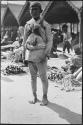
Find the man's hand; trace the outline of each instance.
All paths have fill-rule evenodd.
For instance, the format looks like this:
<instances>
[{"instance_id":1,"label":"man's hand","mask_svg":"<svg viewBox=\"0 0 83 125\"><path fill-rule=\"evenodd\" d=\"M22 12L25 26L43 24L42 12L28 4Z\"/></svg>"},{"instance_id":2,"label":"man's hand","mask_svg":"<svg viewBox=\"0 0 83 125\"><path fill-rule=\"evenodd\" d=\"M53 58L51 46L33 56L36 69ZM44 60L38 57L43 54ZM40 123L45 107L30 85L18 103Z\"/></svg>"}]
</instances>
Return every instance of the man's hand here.
<instances>
[{"instance_id":1,"label":"man's hand","mask_svg":"<svg viewBox=\"0 0 83 125\"><path fill-rule=\"evenodd\" d=\"M39 23L38 25L37 23L35 26L34 24L34 29L39 29L40 27Z\"/></svg>"},{"instance_id":2,"label":"man's hand","mask_svg":"<svg viewBox=\"0 0 83 125\"><path fill-rule=\"evenodd\" d=\"M27 44L27 49L30 50L34 50L34 46Z\"/></svg>"},{"instance_id":3,"label":"man's hand","mask_svg":"<svg viewBox=\"0 0 83 125\"><path fill-rule=\"evenodd\" d=\"M27 49L33 51L31 50L35 50L44 49L46 47L41 45L37 46L38 45L34 46L27 44Z\"/></svg>"},{"instance_id":4,"label":"man's hand","mask_svg":"<svg viewBox=\"0 0 83 125\"><path fill-rule=\"evenodd\" d=\"M40 56L41 62L45 61L47 56L44 54L43 54L41 58Z\"/></svg>"}]
</instances>

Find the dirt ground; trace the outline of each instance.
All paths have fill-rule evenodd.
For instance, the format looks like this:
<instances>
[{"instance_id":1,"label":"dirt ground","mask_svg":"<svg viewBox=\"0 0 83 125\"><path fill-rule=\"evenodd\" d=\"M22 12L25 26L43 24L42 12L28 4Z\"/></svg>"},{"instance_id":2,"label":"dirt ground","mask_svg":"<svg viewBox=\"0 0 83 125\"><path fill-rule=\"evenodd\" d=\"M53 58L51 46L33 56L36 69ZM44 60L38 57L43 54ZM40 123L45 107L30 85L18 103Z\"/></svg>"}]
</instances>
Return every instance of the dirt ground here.
<instances>
[{"instance_id":1,"label":"dirt ground","mask_svg":"<svg viewBox=\"0 0 83 125\"><path fill-rule=\"evenodd\" d=\"M40 106L40 102L42 99L42 84L40 79L38 76L37 83L37 91L39 102L35 104L30 104L29 101L32 97L30 79L30 74L28 73L26 74L19 75L15 75L3 76L5 75L1 74L1 123L16 124L16 123L19 124L81 124L82 120L82 91L80 88L74 91L69 92L63 91L61 91L59 87L54 83L56 82L49 81L48 98L49 102L47 106ZM60 67L64 64L64 60L65 59L53 58L48 61L48 65L52 66L53 65ZM27 69L28 71L28 68Z\"/></svg>"}]
</instances>

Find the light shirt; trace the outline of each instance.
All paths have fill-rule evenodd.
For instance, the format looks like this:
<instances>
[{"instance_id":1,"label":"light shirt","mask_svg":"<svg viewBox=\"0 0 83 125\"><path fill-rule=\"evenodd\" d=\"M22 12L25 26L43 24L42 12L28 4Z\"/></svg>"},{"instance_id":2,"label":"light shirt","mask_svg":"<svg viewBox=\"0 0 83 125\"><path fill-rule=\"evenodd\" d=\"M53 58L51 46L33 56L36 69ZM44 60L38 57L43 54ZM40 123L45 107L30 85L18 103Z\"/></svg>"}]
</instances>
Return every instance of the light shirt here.
<instances>
[{"instance_id":1,"label":"light shirt","mask_svg":"<svg viewBox=\"0 0 83 125\"><path fill-rule=\"evenodd\" d=\"M43 27L44 27L44 29L41 27L40 33L41 32L41 36L45 43L46 43L46 48L45 51L44 50L45 54L47 54L50 53L52 47L52 43L53 41L52 40L51 28L50 25L46 21L43 21ZM39 25L40 20L37 20L37 21L32 18L30 21L27 22L24 29L24 40L23 40L24 51L26 51L26 41L28 37L30 35L30 30L33 26L35 26L35 25ZM24 56L25 56L25 53ZM44 30L45 29L45 30Z\"/></svg>"},{"instance_id":2,"label":"light shirt","mask_svg":"<svg viewBox=\"0 0 83 125\"><path fill-rule=\"evenodd\" d=\"M72 38L69 32L67 33L63 33L63 42L64 42L68 41L71 45L71 43Z\"/></svg>"}]
</instances>

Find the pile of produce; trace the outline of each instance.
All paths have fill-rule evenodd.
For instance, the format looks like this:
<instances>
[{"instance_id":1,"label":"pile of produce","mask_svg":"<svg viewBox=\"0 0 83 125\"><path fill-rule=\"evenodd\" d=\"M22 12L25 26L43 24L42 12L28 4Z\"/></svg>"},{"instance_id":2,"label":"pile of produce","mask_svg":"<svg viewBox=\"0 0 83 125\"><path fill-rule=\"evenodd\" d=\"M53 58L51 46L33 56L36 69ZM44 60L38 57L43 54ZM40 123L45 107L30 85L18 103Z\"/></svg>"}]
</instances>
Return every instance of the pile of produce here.
<instances>
[{"instance_id":1,"label":"pile of produce","mask_svg":"<svg viewBox=\"0 0 83 125\"><path fill-rule=\"evenodd\" d=\"M60 70L56 67L49 67L48 72L48 79L52 81L57 81L62 80L62 79L64 76L64 74L62 70Z\"/></svg>"},{"instance_id":2,"label":"pile of produce","mask_svg":"<svg viewBox=\"0 0 83 125\"><path fill-rule=\"evenodd\" d=\"M58 72L53 73L52 71L51 74L48 75L48 79L52 81L59 80L61 80L63 78L63 74L62 73L57 71Z\"/></svg>"},{"instance_id":3,"label":"pile of produce","mask_svg":"<svg viewBox=\"0 0 83 125\"><path fill-rule=\"evenodd\" d=\"M8 65L3 71L4 76L5 75L16 74L25 73L25 72L22 67L13 65Z\"/></svg>"},{"instance_id":4,"label":"pile of produce","mask_svg":"<svg viewBox=\"0 0 83 125\"><path fill-rule=\"evenodd\" d=\"M73 75L73 74L70 73L66 71L59 69L58 69L54 67L48 67L48 78L51 82L52 81L56 83L61 83L58 85L61 85L61 90L63 90L70 91L75 89L75 87L81 87L82 83L77 80L76 79Z\"/></svg>"},{"instance_id":5,"label":"pile of produce","mask_svg":"<svg viewBox=\"0 0 83 125\"><path fill-rule=\"evenodd\" d=\"M76 80L76 78L71 74L69 74L65 76L62 80L62 89L60 90L63 90L70 91L75 89L75 87L80 87L82 85L80 81Z\"/></svg>"}]
</instances>

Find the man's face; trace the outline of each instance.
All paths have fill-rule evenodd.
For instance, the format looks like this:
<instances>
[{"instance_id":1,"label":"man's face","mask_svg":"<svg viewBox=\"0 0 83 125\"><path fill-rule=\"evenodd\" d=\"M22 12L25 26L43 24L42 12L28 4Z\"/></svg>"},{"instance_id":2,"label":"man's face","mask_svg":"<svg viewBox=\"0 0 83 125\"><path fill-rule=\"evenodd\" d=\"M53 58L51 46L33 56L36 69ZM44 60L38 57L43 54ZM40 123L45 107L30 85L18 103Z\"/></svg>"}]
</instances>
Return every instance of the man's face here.
<instances>
[{"instance_id":1,"label":"man's face","mask_svg":"<svg viewBox=\"0 0 83 125\"><path fill-rule=\"evenodd\" d=\"M67 32L67 28L62 28L62 32Z\"/></svg>"},{"instance_id":2,"label":"man's face","mask_svg":"<svg viewBox=\"0 0 83 125\"><path fill-rule=\"evenodd\" d=\"M38 7L33 7L35 8L31 8L30 11L31 16L35 19L39 18L40 16L40 8Z\"/></svg>"}]
</instances>

